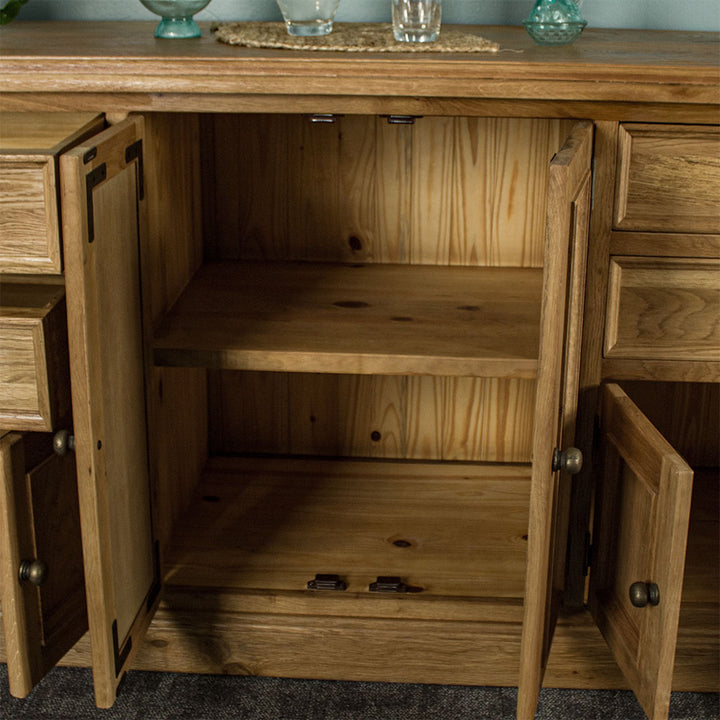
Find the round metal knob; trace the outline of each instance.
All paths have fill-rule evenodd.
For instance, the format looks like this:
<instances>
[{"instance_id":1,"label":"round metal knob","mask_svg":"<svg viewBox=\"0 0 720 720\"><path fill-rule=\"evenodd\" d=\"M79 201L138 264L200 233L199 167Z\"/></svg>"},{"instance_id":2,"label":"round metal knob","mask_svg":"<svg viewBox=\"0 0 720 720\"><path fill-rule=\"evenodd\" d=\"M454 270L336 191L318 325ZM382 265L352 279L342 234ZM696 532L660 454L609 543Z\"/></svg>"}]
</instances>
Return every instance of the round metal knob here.
<instances>
[{"instance_id":1,"label":"round metal knob","mask_svg":"<svg viewBox=\"0 0 720 720\"><path fill-rule=\"evenodd\" d=\"M652 606L657 606L660 601L660 592L657 584L649 582L636 582L631 585L629 590L630 600L632 605L639 608L646 607L648 604Z\"/></svg>"},{"instance_id":2,"label":"round metal knob","mask_svg":"<svg viewBox=\"0 0 720 720\"><path fill-rule=\"evenodd\" d=\"M53 449L56 454L63 457L68 451L75 451L75 439L73 434L72 436L68 430L59 430L53 437Z\"/></svg>"},{"instance_id":3,"label":"round metal knob","mask_svg":"<svg viewBox=\"0 0 720 720\"><path fill-rule=\"evenodd\" d=\"M583 454L578 448L570 447L563 451L556 449L554 450L552 468L554 472L561 470L571 475L577 474L581 471L583 464Z\"/></svg>"},{"instance_id":4,"label":"round metal knob","mask_svg":"<svg viewBox=\"0 0 720 720\"><path fill-rule=\"evenodd\" d=\"M21 562L19 570L19 579L22 581L28 581L36 586L42 585L47 579L49 571L48 566L41 560L36 560L32 561L26 560Z\"/></svg>"}]
</instances>

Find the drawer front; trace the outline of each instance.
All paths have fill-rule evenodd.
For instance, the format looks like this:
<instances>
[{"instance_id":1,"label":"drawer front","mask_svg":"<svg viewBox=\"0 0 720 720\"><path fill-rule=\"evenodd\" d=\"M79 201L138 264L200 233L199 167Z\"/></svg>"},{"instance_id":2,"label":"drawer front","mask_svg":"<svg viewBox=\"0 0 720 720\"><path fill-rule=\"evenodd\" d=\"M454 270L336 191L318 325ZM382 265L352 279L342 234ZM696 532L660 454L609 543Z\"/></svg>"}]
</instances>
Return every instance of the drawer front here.
<instances>
[{"instance_id":1,"label":"drawer front","mask_svg":"<svg viewBox=\"0 0 720 720\"><path fill-rule=\"evenodd\" d=\"M720 232L720 128L713 126L688 126L625 124L620 129L614 220L615 230L714 233Z\"/></svg>"},{"instance_id":2,"label":"drawer front","mask_svg":"<svg viewBox=\"0 0 720 720\"><path fill-rule=\"evenodd\" d=\"M19 155L17 160L6 157L0 163L0 272L25 273L58 273L62 270L61 259L55 161L54 157L39 157L35 159Z\"/></svg>"},{"instance_id":3,"label":"drawer front","mask_svg":"<svg viewBox=\"0 0 720 720\"><path fill-rule=\"evenodd\" d=\"M19 285L8 283L1 288L0 325L0 426L5 429L50 431L68 418L70 404L67 334L64 288L54 285Z\"/></svg>"},{"instance_id":4,"label":"drawer front","mask_svg":"<svg viewBox=\"0 0 720 720\"><path fill-rule=\"evenodd\" d=\"M720 259L630 257L611 257L605 335L604 357L619 358L697 361L720 361Z\"/></svg>"}]
</instances>

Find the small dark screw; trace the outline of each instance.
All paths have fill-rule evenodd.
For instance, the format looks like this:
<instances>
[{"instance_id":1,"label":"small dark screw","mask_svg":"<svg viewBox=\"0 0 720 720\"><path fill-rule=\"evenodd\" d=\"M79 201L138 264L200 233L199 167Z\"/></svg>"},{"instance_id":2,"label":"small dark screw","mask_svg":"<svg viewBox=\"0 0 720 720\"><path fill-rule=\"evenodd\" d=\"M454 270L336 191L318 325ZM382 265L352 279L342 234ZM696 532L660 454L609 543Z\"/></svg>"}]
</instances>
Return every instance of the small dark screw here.
<instances>
[{"instance_id":1,"label":"small dark screw","mask_svg":"<svg viewBox=\"0 0 720 720\"><path fill-rule=\"evenodd\" d=\"M382 436L380 432L376 430L372 432L370 436L372 441L377 442L381 440Z\"/></svg>"},{"instance_id":2,"label":"small dark screw","mask_svg":"<svg viewBox=\"0 0 720 720\"><path fill-rule=\"evenodd\" d=\"M357 252L362 250L362 242L357 236L352 236L348 239L348 243L352 251Z\"/></svg>"}]
</instances>

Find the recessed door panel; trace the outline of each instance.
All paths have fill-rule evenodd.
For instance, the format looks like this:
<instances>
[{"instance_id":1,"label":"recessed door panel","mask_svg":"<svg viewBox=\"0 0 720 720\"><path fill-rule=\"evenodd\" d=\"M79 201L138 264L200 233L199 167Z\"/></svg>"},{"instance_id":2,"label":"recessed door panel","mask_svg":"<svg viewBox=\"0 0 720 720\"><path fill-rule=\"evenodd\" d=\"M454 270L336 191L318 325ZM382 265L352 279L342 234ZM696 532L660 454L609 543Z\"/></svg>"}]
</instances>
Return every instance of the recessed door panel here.
<instances>
[{"instance_id":1,"label":"recessed door panel","mask_svg":"<svg viewBox=\"0 0 720 720\"><path fill-rule=\"evenodd\" d=\"M617 384L603 387L601 419L603 456L594 527L594 544L590 588L590 607L595 620L650 720L667 720L675 654L693 481L693 472Z\"/></svg>"},{"instance_id":2,"label":"recessed door panel","mask_svg":"<svg viewBox=\"0 0 720 720\"><path fill-rule=\"evenodd\" d=\"M25 697L39 680L50 670L87 630L87 623L75 460L72 452L60 457L52 452L52 435L7 433L0 438L0 599L2 606L10 690L15 697Z\"/></svg>"},{"instance_id":3,"label":"recessed door panel","mask_svg":"<svg viewBox=\"0 0 720 720\"><path fill-rule=\"evenodd\" d=\"M143 196L142 119L133 118L112 127L93 139L93 144L78 147L61 158L61 178L64 207L63 224L75 434L79 474L79 488L96 698L99 707L111 706L121 678L151 619L159 589L159 573L152 518L146 406L147 361L140 259L145 225Z\"/></svg>"}]
</instances>

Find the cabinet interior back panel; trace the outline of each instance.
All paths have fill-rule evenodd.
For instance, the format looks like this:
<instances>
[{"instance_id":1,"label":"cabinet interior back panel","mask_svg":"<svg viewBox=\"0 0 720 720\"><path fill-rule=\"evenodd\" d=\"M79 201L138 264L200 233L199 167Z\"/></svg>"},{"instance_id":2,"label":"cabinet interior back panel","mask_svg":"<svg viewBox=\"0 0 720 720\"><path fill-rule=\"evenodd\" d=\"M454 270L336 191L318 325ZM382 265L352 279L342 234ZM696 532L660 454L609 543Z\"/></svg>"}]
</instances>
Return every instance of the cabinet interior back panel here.
<instances>
[{"instance_id":1,"label":"cabinet interior back panel","mask_svg":"<svg viewBox=\"0 0 720 720\"><path fill-rule=\"evenodd\" d=\"M525 267L541 267L548 163L566 135L568 121L539 119L418 117L413 125L390 125L385 117L341 115L334 124L317 124L300 115L219 115L202 117L203 134L205 251L207 259L326 260L330 261ZM262 452L507 462L529 462L535 381L501 378L342 376L210 371L210 440L214 452Z\"/></svg>"},{"instance_id":2,"label":"cabinet interior back panel","mask_svg":"<svg viewBox=\"0 0 720 720\"><path fill-rule=\"evenodd\" d=\"M316 260L537 267L542 265L547 166L561 145L565 120L423 117L408 125L390 125L385 118L372 116L339 116L334 124L314 123L302 115L221 115L204 118L206 254L209 258Z\"/></svg>"},{"instance_id":3,"label":"cabinet interior back panel","mask_svg":"<svg viewBox=\"0 0 720 720\"><path fill-rule=\"evenodd\" d=\"M504 462L529 462L535 387L535 381L498 378L298 374L220 371L211 374L211 403L216 410L211 417L210 436L215 453L278 453L283 454Z\"/></svg>"}]
</instances>

